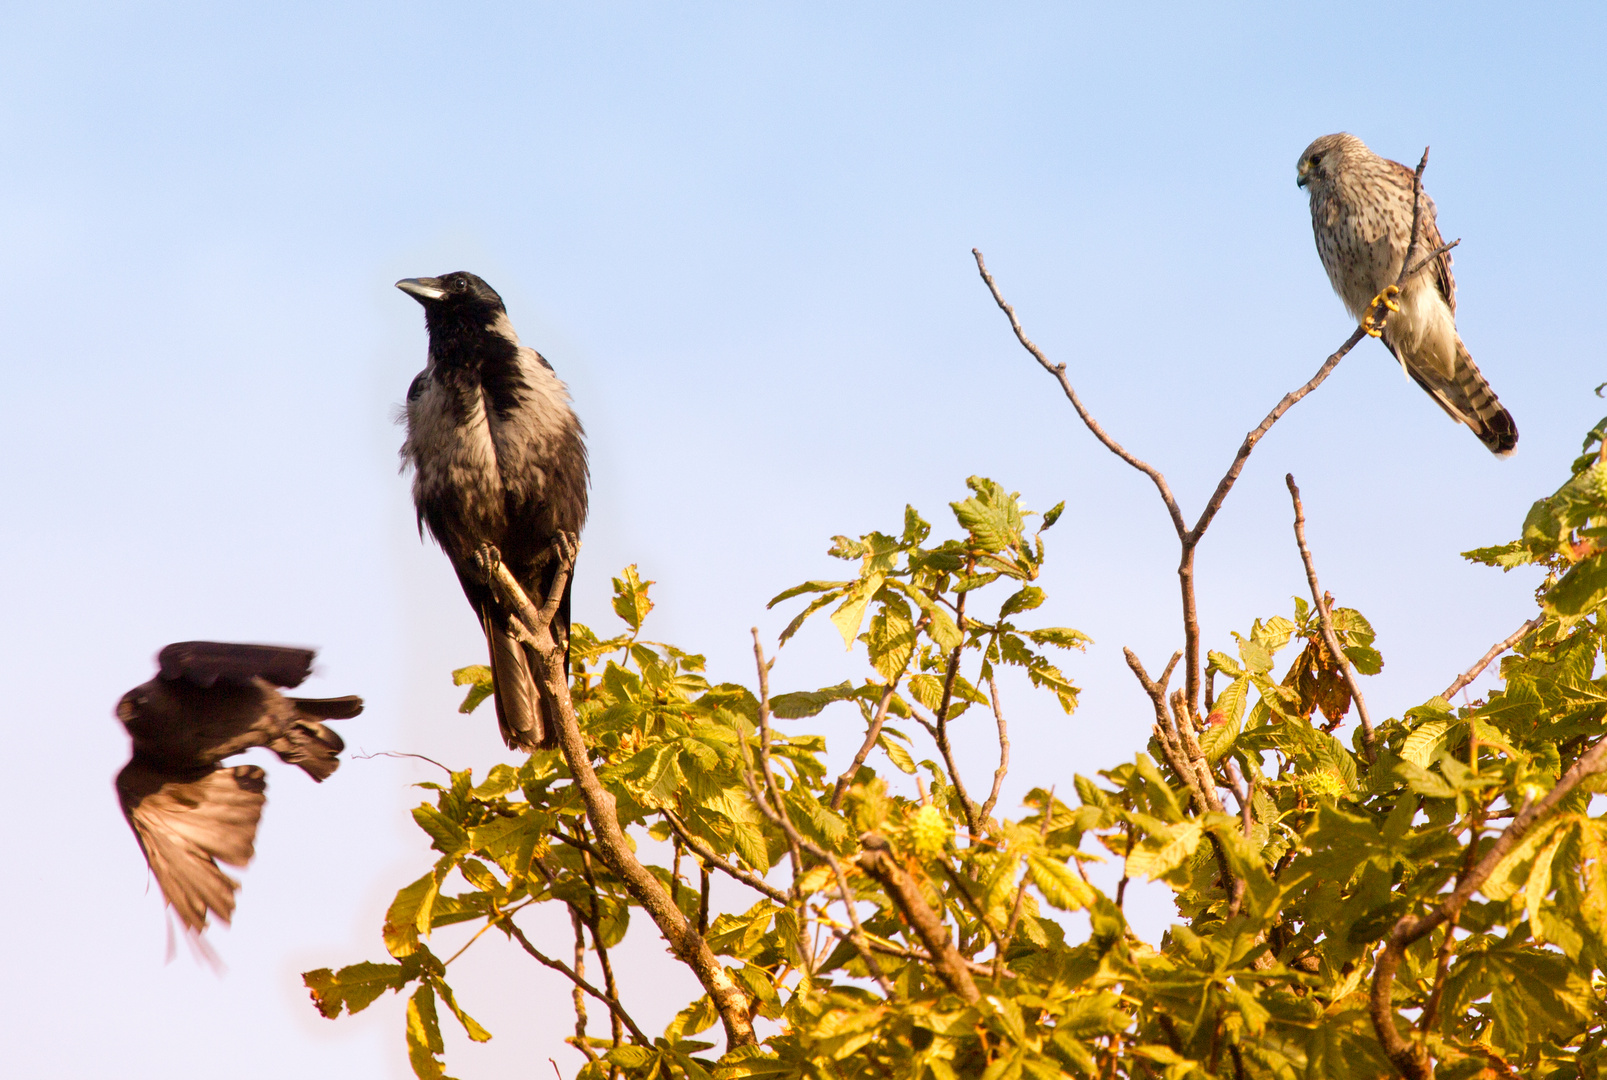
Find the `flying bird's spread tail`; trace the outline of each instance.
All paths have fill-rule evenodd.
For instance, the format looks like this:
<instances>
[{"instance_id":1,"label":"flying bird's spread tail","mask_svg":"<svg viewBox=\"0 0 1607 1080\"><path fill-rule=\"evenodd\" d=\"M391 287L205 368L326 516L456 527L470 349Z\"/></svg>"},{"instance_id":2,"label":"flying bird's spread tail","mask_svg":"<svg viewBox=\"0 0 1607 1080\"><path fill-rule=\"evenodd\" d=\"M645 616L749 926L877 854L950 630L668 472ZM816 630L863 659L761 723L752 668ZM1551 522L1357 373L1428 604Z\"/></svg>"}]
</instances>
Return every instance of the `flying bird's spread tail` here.
<instances>
[{"instance_id":1,"label":"flying bird's spread tail","mask_svg":"<svg viewBox=\"0 0 1607 1080\"><path fill-rule=\"evenodd\" d=\"M1437 226L1435 203L1424 193L1416 194L1414 170L1376 155L1357 137L1343 133L1319 137L1301 154L1296 183L1308 189L1315 241L1328 278L1354 318L1371 317L1373 302L1397 284L1409 253L1424 263L1403 283L1382 328L1382 340L1410 376L1452 419L1467 426L1496 456L1508 456L1518 444L1517 426L1475 364L1455 327L1456 299L1451 257ZM1412 242L1414 220L1417 226L1415 249Z\"/></svg>"},{"instance_id":2,"label":"flying bird's spread tail","mask_svg":"<svg viewBox=\"0 0 1607 1080\"><path fill-rule=\"evenodd\" d=\"M131 736L133 755L115 782L122 810L167 901L191 933L205 929L209 912L226 923L232 918L239 883L220 870L218 863L244 867L253 857L255 831L265 802L265 772L256 766L221 767L220 760L262 745L321 782L336 770L343 741L321 721L354 717L362 711L362 699L352 696L322 699L286 698L275 687L298 685L310 673L312 650L206 642L185 642L167 647L159 654L159 676L125 694L115 710Z\"/></svg>"}]
</instances>

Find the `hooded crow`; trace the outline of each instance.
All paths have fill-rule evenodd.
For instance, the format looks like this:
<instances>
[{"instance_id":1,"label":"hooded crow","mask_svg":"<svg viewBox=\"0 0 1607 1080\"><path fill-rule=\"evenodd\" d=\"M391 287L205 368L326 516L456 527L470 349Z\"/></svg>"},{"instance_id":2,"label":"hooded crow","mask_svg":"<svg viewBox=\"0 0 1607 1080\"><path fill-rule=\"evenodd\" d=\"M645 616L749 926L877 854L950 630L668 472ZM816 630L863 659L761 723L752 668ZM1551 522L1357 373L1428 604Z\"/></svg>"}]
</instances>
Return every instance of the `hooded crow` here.
<instances>
[{"instance_id":1,"label":"hooded crow","mask_svg":"<svg viewBox=\"0 0 1607 1080\"><path fill-rule=\"evenodd\" d=\"M295 687L309 674L314 653L307 649L207 642L169 644L158 656L159 676L123 695L115 710L131 739L134 754L114 782L121 806L166 900L191 932L203 931L209 911L229 924L239 883L221 872L218 861L243 868L252 858L255 832L265 799L265 770L253 765L222 768L220 760L263 745L321 782L336 770L343 741L320 721L354 717L362 711L362 699L352 696L324 699L287 698L274 687Z\"/></svg>"},{"instance_id":2,"label":"hooded crow","mask_svg":"<svg viewBox=\"0 0 1607 1080\"><path fill-rule=\"evenodd\" d=\"M421 536L425 525L449 558L487 638L499 728L508 748L529 751L558 745L558 710L531 675L535 660L509 631L509 614L497 601L474 557L483 545L491 544L537 608L547 603L559 569L559 538L578 536L587 516L589 472L583 430L571 407L568 390L539 352L521 345L499 295L477 275L457 271L438 278L405 278L396 285L423 305L429 342L427 366L411 383L405 412L407 435L401 451L404 468L413 467L413 494ZM567 666L572 576L566 583L551 628Z\"/></svg>"}]
</instances>

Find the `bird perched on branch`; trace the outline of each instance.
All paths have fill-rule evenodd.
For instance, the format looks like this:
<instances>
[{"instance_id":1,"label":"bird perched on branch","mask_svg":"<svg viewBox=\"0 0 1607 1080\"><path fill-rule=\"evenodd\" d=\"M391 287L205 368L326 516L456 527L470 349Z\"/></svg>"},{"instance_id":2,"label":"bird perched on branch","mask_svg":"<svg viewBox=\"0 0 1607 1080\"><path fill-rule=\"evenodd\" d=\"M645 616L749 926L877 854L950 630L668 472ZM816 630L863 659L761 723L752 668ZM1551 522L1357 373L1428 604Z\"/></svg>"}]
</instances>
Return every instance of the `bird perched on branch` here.
<instances>
[{"instance_id":1,"label":"bird perched on branch","mask_svg":"<svg viewBox=\"0 0 1607 1080\"><path fill-rule=\"evenodd\" d=\"M400 456L414 470L413 493L421 534L425 525L448 556L487 637L498 724L507 747L529 751L558 745L558 707L532 675L535 659L512 633L509 613L500 605L475 557L489 543L538 609L548 601L561 568L565 573L562 596L549 629L568 666L571 584L567 564L587 514L589 473L582 426L571 408L568 390L539 352L521 345L499 295L477 275L457 271L438 278L405 278L396 285L423 305L429 340L428 363L410 386L405 413L407 434Z\"/></svg>"},{"instance_id":2,"label":"bird perched on branch","mask_svg":"<svg viewBox=\"0 0 1607 1080\"><path fill-rule=\"evenodd\" d=\"M295 687L309 674L314 653L306 649L207 642L169 644L158 656L159 676L123 695L115 710L131 739L134 754L114 782L121 806L166 899L192 933L204 930L209 911L228 924L240 884L222 872L217 861L243 868L252 858L255 833L265 799L265 772L255 764L223 768L218 762L254 747L266 747L321 782L336 770L343 741L321 721L354 717L362 711L363 701L354 695L327 699L289 698L274 687Z\"/></svg>"},{"instance_id":3,"label":"bird perched on branch","mask_svg":"<svg viewBox=\"0 0 1607 1080\"><path fill-rule=\"evenodd\" d=\"M1347 308L1373 335L1381 337L1408 375L1455 420L1467 426L1495 455L1506 456L1514 450L1519 436L1514 422L1474 363L1455 327L1455 287L1449 255L1436 224L1434 203L1424 192L1419 203L1417 244L1412 263L1427 262L1395 290L1412 240L1414 170L1379 156L1353 135L1341 133L1321 137L1308 146L1299 159L1297 184L1308 190L1316 244L1328 277Z\"/></svg>"}]
</instances>

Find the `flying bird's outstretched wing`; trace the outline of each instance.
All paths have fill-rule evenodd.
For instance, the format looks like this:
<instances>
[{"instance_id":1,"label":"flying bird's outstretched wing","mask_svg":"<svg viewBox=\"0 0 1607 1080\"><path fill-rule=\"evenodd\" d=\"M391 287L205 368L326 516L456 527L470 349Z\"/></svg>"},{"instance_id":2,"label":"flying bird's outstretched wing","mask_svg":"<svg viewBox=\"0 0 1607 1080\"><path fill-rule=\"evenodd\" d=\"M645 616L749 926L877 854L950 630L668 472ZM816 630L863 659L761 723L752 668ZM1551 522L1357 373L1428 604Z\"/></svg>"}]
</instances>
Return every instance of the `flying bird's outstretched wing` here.
<instances>
[{"instance_id":1,"label":"flying bird's outstretched wing","mask_svg":"<svg viewBox=\"0 0 1607 1080\"><path fill-rule=\"evenodd\" d=\"M233 683L248 683L255 677L280 687L296 687L309 676L315 652L309 649L277 646L192 641L170 644L158 656L161 677L168 680L184 679L204 688L210 688L220 680Z\"/></svg>"},{"instance_id":2,"label":"flying bird's outstretched wing","mask_svg":"<svg viewBox=\"0 0 1607 1080\"><path fill-rule=\"evenodd\" d=\"M122 808L167 901L191 932L205 929L209 910L225 923L230 923L239 883L222 872L217 862L244 867L253 856L255 833L265 799L265 772L257 766L222 767L182 777L153 768L136 758L117 775L116 786Z\"/></svg>"}]
</instances>

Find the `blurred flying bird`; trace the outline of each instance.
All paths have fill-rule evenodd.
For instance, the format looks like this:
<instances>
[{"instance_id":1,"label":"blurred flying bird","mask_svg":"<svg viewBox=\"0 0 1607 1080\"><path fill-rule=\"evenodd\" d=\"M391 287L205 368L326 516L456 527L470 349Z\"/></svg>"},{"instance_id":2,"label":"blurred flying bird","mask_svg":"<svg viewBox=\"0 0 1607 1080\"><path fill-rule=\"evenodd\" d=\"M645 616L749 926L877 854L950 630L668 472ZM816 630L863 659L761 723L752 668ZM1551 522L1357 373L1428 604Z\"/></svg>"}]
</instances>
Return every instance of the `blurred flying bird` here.
<instances>
[{"instance_id":1,"label":"blurred flying bird","mask_svg":"<svg viewBox=\"0 0 1607 1080\"><path fill-rule=\"evenodd\" d=\"M1340 133L1317 138L1301 155L1297 168L1297 184L1308 190L1316 245L1330 282L1352 316L1360 320L1388 305L1381 338L1406 372L1452 419L1465 425L1498 457L1513 452L1519 436L1514 421L1476 366L1455 327L1455 285L1448 251L1435 254L1444 244L1436 222L1436 204L1423 193L1414 263L1429 261L1394 293L1412 238L1414 170L1378 155L1352 134Z\"/></svg>"},{"instance_id":2,"label":"blurred flying bird","mask_svg":"<svg viewBox=\"0 0 1607 1080\"><path fill-rule=\"evenodd\" d=\"M423 305L429 340L427 365L411 383L405 413L407 433L401 452L404 467L414 469L413 494L421 534L425 526L448 556L487 638L499 729L508 747L527 751L557 746L558 708L531 674L536 660L510 632L509 615L498 602L474 558L482 545L491 544L538 609L552 594L565 538L577 539L587 517L589 472L582 428L571 407L568 390L539 352L521 345L499 295L474 273L456 272L437 278L405 278L396 285ZM566 581L551 629L567 666L572 578Z\"/></svg>"},{"instance_id":3,"label":"blurred flying bird","mask_svg":"<svg viewBox=\"0 0 1607 1080\"><path fill-rule=\"evenodd\" d=\"M242 868L252 859L255 832L265 799L265 772L255 764L223 768L218 762L254 747L264 746L321 782L336 770L343 741L320 721L354 717L362 711L363 701L355 695L321 700L283 697L274 687L295 687L308 676L315 652L302 648L186 641L166 646L158 656L159 676L123 695L115 711L131 738L134 755L115 780L121 806L166 899L190 931L198 933L206 927L208 910L228 924L240 884L219 870L218 861Z\"/></svg>"}]
</instances>

